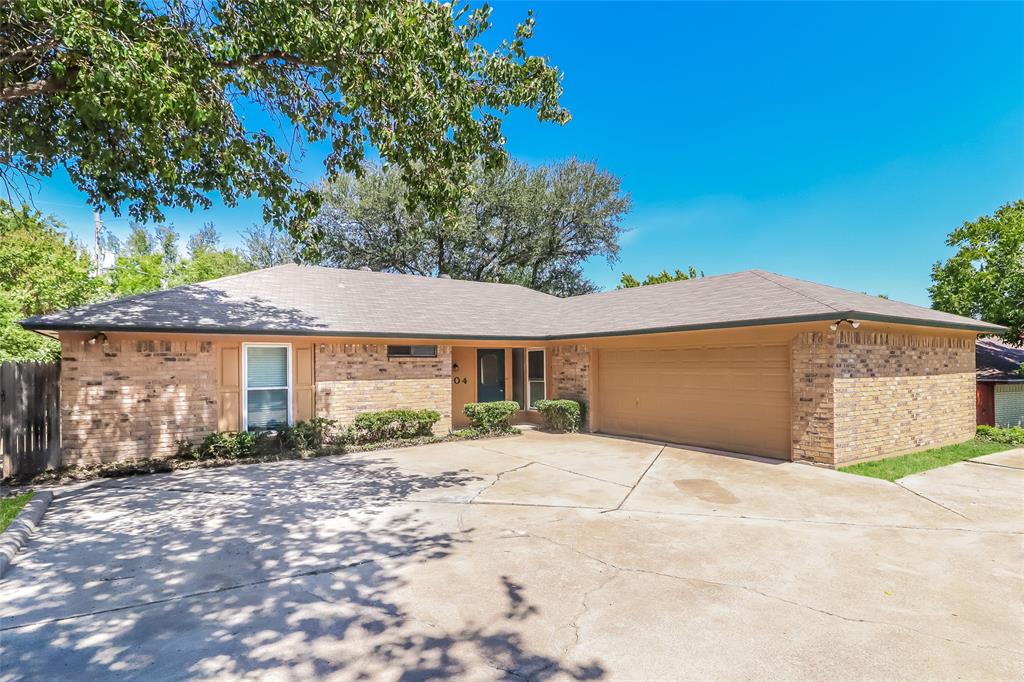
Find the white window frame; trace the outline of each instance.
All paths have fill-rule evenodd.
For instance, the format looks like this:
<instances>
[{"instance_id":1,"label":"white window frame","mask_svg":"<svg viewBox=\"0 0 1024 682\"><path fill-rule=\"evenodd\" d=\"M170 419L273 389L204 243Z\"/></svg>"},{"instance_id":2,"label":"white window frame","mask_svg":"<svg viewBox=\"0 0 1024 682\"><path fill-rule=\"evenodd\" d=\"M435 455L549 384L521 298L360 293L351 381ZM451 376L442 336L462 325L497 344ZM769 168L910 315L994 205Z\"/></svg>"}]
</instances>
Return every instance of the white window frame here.
<instances>
[{"instance_id":1,"label":"white window frame","mask_svg":"<svg viewBox=\"0 0 1024 682\"><path fill-rule=\"evenodd\" d=\"M529 356L530 352L539 351L542 353L543 362L542 360L543 375L542 379L544 387L542 399L546 399L547 376L546 349L542 347L525 348L524 367L524 395L527 411L538 411L531 404L531 398L530 385L531 381L529 368ZM538 381L538 379L533 379L532 381Z\"/></svg>"},{"instance_id":2,"label":"white window frame","mask_svg":"<svg viewBox=\"0 0 1024 682\"><path fill-rule=\"evenodd\" d=\"M289 426L293 425L293 401L292 348L290 343L274 343L248 342L242 344L242 432L248 432L248 394L249 390L248 383L248 347L282 347L287 349L287 387L261 387L251 390L281 390L281 388L287 388L287 422Z\"/></svg>"}]
</instances>

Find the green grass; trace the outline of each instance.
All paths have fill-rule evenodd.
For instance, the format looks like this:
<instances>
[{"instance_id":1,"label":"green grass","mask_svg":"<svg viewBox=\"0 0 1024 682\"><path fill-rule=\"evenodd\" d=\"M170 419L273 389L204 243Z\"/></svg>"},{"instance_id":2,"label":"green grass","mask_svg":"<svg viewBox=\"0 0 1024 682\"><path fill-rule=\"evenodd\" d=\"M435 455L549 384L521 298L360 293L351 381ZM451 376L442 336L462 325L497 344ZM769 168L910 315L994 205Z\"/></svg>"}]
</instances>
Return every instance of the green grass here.
<instances>
[{"instance_id":1,"label":"green grass","mask_svg":"<svg viewBox=\"0 0 1024 682\"><path fill-rule=\"evenodd\" d=\"M1006 444L976 440L972 440L960 444L942 447L910 454L856 464L839 468L840 471L892 481L913 474L996 452L1010 449L1016 446Z\"/></svg>"},{"instance_id":2,"label":"green grass","mask_svg":"<svg viewBox=\"0 0 1024 682\"><path fill-rule=\"evenodd\" d=\"M0 499L0 532L4 531L25 505L33 496L33 492L28 492L17 496L4 498Z\"/></svg>"}]
</instances>

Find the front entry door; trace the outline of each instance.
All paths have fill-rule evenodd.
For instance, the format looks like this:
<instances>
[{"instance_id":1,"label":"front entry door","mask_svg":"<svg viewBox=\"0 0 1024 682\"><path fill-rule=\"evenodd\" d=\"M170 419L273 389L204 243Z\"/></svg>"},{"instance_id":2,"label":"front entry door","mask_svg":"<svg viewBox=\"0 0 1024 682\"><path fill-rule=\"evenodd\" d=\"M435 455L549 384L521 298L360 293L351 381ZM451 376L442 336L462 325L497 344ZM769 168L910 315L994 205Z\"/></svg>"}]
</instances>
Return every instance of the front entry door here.
<instances>
[{"instance_id":1,"label":"front entry door","mask_svg":"<svg viewBox=\"0 0 1024 682\"><path fill-rule=\"evenodd\" d=\"M478 349L477 353L478 371L478 383L477 398L478 402L491 402L505 400L505 378L504 361L505 353L504 349Z\"/></svg>"}]
</instances>

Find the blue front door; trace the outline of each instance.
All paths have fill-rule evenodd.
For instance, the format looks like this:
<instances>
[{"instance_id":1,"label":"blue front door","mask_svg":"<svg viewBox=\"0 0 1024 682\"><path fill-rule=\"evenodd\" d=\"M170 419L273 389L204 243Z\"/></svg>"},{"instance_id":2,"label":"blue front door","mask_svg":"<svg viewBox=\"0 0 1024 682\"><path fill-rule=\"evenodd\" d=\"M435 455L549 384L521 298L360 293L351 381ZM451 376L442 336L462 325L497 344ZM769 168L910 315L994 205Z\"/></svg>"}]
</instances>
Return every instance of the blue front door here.
<instances>
[{"instance_id":1,"label":"blue front door","mask_svg":"<svg viewBox=\"0 0 1024 682\"><path fill-rule=\"evenodd\" d=\"M505 380L504 359L505 353L504 349L478 349L477 357L478 367L478 379L477 402L489 402L505 400Z\"/></svg>"}]
</instances>

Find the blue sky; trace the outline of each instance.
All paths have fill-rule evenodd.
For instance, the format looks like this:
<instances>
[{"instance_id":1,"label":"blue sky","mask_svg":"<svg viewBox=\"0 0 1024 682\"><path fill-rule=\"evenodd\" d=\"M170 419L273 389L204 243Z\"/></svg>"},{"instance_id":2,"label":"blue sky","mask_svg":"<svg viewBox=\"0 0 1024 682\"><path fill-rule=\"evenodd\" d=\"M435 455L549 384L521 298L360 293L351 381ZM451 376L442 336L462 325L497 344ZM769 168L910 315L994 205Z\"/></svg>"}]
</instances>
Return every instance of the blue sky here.
<instances>
[{"instance_id":1,"label":"blue sky","mask_svg":"<svg viewBox=\"0 0 1024 682\"><path fill-rule=\"evenodd\" d=\"M530 112L513 112L504 127L511 155L535 164L575 156L595 162L619 176L634 202L619 264L590 263L586 273L603 287L613 287L623 270L636 275L693 264L710 275L754 267L926 305L930 266L950 253L943 240L953 227L1024 195L1024 4L763 4L497 2L494 6L495 38L505 37L530 5L536 9L537 32L530 48L564 70L564 100L575 118L566 127L538 123ZM56 176L39 187L36 207L62 218L81 239L91 239L91 210L64 176ZM211 220L230 244L261 215L257 202L231 209L218 205L206 212L168 211L169 220L186 235ZM299 165L304 179L318 178L323 151L312 148ZM114 233L126 232L128 220L105 215Z\"/></svg>"}]
</instances>

